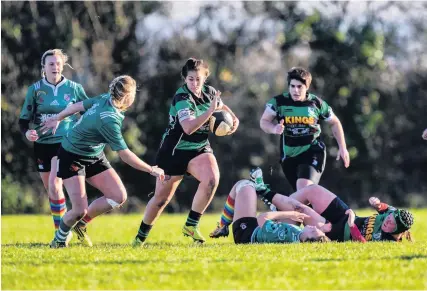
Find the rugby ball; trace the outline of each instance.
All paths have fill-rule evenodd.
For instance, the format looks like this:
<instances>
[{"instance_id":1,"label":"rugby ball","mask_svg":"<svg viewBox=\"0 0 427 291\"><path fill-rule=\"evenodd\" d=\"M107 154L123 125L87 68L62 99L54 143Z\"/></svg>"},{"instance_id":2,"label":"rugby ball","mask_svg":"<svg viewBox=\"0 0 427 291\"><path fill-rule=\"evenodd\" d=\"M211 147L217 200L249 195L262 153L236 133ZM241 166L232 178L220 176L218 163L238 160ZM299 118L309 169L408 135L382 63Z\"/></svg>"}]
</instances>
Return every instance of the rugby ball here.
<instances>
[{"instance_id":1,"label":"rugby ball","mask_svg":"<svg viewBox=\"0 0 427 291\"><path fill-rule=\"evenodd\" d=\"M230 113L227 112L223 110L218 110L220 111L215 111L210 118L210 131L216 135L217 136L224 136L228 134L232 130L233 124L233 119Z\"/></svg>"}]
</instances>

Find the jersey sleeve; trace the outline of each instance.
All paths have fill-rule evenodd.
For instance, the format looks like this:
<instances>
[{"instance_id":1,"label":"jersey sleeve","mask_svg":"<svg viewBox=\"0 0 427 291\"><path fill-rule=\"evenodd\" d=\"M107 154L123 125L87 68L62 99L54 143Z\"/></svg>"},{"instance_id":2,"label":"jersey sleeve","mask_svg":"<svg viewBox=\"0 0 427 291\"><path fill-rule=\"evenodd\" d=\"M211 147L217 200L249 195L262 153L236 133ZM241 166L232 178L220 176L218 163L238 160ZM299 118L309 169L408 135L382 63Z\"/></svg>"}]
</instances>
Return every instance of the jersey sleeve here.
<instances>
[{"instance_id":1,"label":"jersey sleeve","mask_svg":"<svg viewBox=\"0 0 427 291\"><path fill-rule=\"evenodd\" d=\"M181 122L187 119L196 117L195 116L195 105L191 101L188 96L177 96L178 99L175 105L176 110L179 122L180 121Z\"/></svg>"},{"instance_id":2,"label":"jersey sleeve","mask_svg":"<svg viewBox=\"0 0 427 291\"><path fill-rule=\"evenodd\" d=\"M85 110L87 110L92 107L95 102L98 101L99 98L95 97L94 98L90 98L83 100L83 108L84 106Z\"/></svg>"},{"instance_id":3,"label":"jersey sleeve","mask_svg":"<svg viewBox=\"0 0 427 291\"><path fill-rule=\"evenodd\" d=\"M75 95L76 93L77 102L87 100L85 99L89 99L89 98L86 94L82 85L81 84L77 84L79 85L76 87Z\"/></svg>"},{"instance_id":4,"label":"jersey sleeve","mask_svg":"<svg viewBox=\"0 0 427 291\"><path fill-rule=\"evenodd\" d=\"M121 131L121 126L119 123L115 122L108 122L101 126L100 130L99 130L102 135L110 146L113 151L117 151L126 149L128 148L126 143L123 138Z\"/></svg>"},{"instance_id":5,"label":"jersey sleeve","mask_svg":"<svg viewBox=\"0 0 427 291\"><path fill-rule=\"evenodd\" d=\"M274 97L267 102L265 108L269 113L277 115L278 111L276 98Z\"/></svg>"},{"instance_id":6,"label":"jersey sleeve","mask_svg":"<svg viewBox=\"0 0 427 291\"><path fill-rule=\"evenodd\" d=\"M24 103L22 107L20 115L20 119L31 120L34 114L36 102L35 104L35 90L34 85L33 85L28 88Z\"/></svg>"},{"instance_id":7,"label":"jersey sleeve","mask_svg":"<svg viewBox=\"0 0 427 291\"><path fill-rule=\"evenodd\" d=\"M333 117L334 114L331 107L328 105L326 101L322 100L321 99L320 110L319 119L322 120L328 121L329 120Z\"/></svg>"}]
</instances>

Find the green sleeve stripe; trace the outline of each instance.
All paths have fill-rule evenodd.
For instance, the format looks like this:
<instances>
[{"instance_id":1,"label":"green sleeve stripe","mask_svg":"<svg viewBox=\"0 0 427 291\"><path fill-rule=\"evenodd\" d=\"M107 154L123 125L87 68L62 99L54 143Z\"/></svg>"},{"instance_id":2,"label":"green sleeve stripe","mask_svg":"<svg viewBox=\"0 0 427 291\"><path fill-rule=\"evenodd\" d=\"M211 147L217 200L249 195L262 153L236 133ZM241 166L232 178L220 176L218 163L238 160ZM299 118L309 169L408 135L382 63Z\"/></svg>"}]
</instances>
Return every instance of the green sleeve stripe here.
<instances>
[{"instance_id":1,"label":"green sleeve stripe","mask_svg":"<svg viewBox=\"0 0 427 291\"><path fill-rule=\"evenodd\" d=\"M188 108L190 109L194 109L192 107L193 104L191 103L187 100L183 100L178 102L175 104L175 107L177 111Z\"/></svg>"},{"instance_id":2,"label":"green sleeve stripe","mask_svg":"<svg viewBox=\"0 0 427 291\"><path fill-rule=\"evenodd\" d=\"M101 112L100 115L101 119L107 118L110 117L113 119L118 120L116 121L121 122L121 118L120 117L117 113L111 112Z\"/></svg>"}]
</instances>

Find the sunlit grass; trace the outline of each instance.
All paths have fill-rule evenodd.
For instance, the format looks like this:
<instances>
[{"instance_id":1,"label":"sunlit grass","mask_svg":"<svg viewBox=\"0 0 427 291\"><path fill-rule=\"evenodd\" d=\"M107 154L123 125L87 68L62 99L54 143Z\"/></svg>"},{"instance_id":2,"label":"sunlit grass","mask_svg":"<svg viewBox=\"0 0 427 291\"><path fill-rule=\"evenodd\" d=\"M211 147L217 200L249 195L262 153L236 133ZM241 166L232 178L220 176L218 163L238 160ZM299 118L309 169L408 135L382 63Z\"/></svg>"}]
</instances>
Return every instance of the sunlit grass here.
<instances>
[{"instance_id":1,"label":"sunlit grass","mask_svg":"<svg viewBox=\"0 0 427 291\"><path fill-rule=\"evenodd\" d=\"M52 222L50 216L2 216L2 289L36 289L40 290L81 289L89 290L102 289L246 289L427 289L427 210L416 210L413 232L416 243L376 243L364 244L352 243L265 245L251 245L235 246L231 236L225 239L214 240L210 239L203 245L195 244L181 234L181 228L186 219L185 215L162 215L150 234L147 245L136 250L129 245L138 229L142 215L105 215L94 220L88 228L94 244L94 248L86 248L73 243L66 249L49 249L48 244L53 237ZM209 214L202 217L201 228L206 237L215 226L219 215Z\"/></svg>"}]
</instances>

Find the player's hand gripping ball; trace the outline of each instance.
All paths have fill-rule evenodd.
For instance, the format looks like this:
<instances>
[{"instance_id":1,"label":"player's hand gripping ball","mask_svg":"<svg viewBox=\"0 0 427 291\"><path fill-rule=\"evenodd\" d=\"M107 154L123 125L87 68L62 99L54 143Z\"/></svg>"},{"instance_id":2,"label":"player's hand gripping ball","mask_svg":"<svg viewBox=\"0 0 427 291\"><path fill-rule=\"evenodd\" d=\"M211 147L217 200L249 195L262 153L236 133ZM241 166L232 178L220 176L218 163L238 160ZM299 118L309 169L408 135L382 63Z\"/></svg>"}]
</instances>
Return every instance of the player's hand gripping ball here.
<instances>
[{"instance_id":1,"label":"player's hand gripping ball","mask_svg":"<svg viewBox=\"0 0 427 291\"><path fill-rule=\"evenodd\" d=\"M228 135L231 131L233 127L233 119L231 115L231 114L226 111L222 110L218 110L220 111L215 111L210 118L210 131L216 135L217 136L223 136Z\"/></svg>"}]
</instances>

